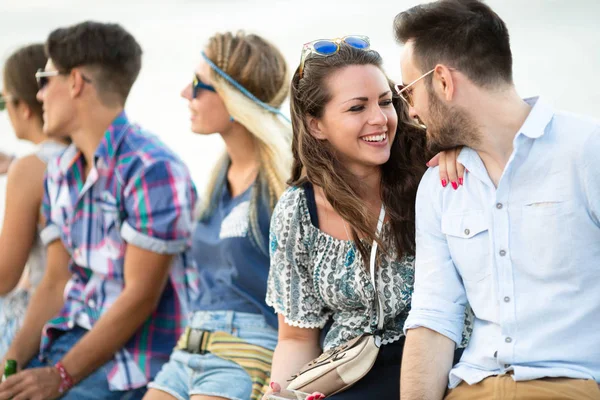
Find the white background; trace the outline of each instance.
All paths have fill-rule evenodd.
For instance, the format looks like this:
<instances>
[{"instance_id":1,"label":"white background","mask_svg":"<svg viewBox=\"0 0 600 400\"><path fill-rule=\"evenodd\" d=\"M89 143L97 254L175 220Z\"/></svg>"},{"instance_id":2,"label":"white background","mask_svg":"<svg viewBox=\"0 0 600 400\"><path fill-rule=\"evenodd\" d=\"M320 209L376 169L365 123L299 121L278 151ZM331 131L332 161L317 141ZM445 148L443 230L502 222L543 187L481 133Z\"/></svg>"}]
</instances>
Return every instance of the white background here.
<instances>
[{"instance_id":1,"label":"white background","mask_svg":"<svg viewBox=\"0 0 600 400\"><path fill-rule=\"evenodd\" d=\"M223 147L219 136L201 137L190 133L187 103L179 95L180 90L191 79L193 71L200 58L199 54L207 40L214 32L241 29L262 35L280 47L293 70L298 64L302 44L313 39L338 37L347 34L364 34L371 37L372 47L382 54L388 74L397 81L402 76L399 67L400 48L394 41L392 24L395 14L419 2L403 0L278 0L163 0L134 1L130 0L0 0L0 62L20 45L44 40L52 29L89 19L120 23L136 37L144 49L143 68L130 96L127 106L129 116L157 134L187 162L200 189L205 185L209 169ZM559 108L600 118L600 0L487 0L509 26L514 60L514 74L517 87L523 97L541 94ZM0 149L22 155L31 149L29 145L17 141L13 136L6 113L0 114Z\"/></svg>"}]
</instances>

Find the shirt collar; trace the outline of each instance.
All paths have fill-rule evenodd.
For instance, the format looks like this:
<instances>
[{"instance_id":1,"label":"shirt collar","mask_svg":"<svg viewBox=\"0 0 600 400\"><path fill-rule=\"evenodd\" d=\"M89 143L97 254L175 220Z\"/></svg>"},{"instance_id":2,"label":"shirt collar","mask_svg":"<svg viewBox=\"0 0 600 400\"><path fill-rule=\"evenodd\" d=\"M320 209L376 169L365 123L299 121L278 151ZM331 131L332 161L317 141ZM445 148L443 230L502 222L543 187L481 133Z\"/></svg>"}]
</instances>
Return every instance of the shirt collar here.
<instances>
[{"instance_id":1,"label":"shirt collar","mask_svg":"<svg viewBox=\"0 0 600 400\"><path fill-rule=\"evenodd\" d=\"M125 112L123 111L116 117L106 131L95 153L95 160L102 159L106 165L109 165L109 161L113 158L120 143L131 125ZM65 172L69 170L73 165L82 155L78 148L72 142L60 157L58 162L60 171Z\"/></svg>"},{"instance_id":2,"label":"shirt collar","mask_svg":"<svg viewBox=\"0 0 600 400\"><path fill-rule=\"evenodd\" d=\"M536 139L541 137L545 134L546 128L553 118L554 112L553 108L540 97L525 98L524 101L532 107L531 111L515 137L514 142L521 134L532 139ZM463 165L480 180L487 183L492 184L484 164L476 150L467 147L463 147L456 161Z\"/></svg>"},{"instance_id":3,"label":"shirt collar","mask_svg":"<svg viewBox=\"0 0 600 400\"><path fill-rule=\"evenodd\" d=\"M78 150L74 143L71 143L67 148L59 157L58 161L59 169L62 173L68 171L81 155L80 151Z\"/></svg>"},{"instance_id":4,"label":"shirt collar","mask_svg":"<svg viewBox=\"0 0 600 400\"><path fill-rule=\"evenodd\" d=\"M106 131L94 155L96 160L102 159L106 165L110 165L110 161L115 155L120 143L131 125L125 111L122 111L113 121Z\"/></svg>"},{"instance_id":5,"label":"shirt collar","mask_svg":"<svg viewBox=\"0 0 600 400\"><path fill-rule=\"evenodd\" d=\"M553 118L554 112L553 108L540 97L525 98L524 101L532 107L531 111L516 135L518 136L522 134L532 139L537 139L544 135L547 126Z\"/></svg>"}]
</instances>

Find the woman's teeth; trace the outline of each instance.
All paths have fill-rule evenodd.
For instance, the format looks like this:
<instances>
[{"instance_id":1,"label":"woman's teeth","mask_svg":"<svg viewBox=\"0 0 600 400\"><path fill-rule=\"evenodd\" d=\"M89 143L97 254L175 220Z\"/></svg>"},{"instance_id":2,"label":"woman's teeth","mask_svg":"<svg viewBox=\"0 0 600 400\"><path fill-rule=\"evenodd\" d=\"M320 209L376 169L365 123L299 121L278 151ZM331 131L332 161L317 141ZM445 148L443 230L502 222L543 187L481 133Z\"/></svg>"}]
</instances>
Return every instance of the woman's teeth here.
<instances>
[{"instance_id":1,"label":"woman's teeth","mask_svg":"<svg viewBox=\"0 0 600 400\"><path fill-rule=\"evenodd\" d=\"M385 133L383 134L378 135L366 136L362 137L361 139L368 142L380 142L384 141L387 137L387 134Z\"/></svg>"}]
</instances>

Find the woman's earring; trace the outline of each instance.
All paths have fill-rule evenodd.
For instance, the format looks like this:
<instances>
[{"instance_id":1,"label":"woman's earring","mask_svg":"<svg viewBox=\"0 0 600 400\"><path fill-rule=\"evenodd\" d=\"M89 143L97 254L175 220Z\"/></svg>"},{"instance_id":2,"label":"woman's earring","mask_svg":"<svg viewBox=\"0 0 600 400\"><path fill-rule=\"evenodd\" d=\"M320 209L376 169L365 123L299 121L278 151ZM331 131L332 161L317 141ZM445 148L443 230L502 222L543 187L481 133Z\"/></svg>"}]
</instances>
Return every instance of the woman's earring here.
<instances>
[{"instance_id":1,"label":"woman's earring","mask_svg":"<svg viewBox=\"0 0 600 400\"><path fill-rule=\"evenodd\" d=\"M232 123L233 122L236 120L231 116L230 115L229 119Z\"/></svg>"}]
</instances>

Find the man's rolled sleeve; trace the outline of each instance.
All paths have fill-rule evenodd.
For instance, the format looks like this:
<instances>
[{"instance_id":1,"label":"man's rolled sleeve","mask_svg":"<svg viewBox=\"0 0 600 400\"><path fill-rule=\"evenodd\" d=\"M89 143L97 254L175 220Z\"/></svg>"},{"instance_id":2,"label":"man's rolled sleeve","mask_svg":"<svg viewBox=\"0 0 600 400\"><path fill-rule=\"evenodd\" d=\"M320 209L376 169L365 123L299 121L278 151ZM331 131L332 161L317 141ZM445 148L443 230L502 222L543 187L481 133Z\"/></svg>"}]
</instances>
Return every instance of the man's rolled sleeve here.
<instances>
[{"instance_id":1,"label":"man's rolled sleeve","mask_svg":"<svg viewBox=\"0 0 600 400\"><path fill-rule=\"evenodd\" d=\"M412 302L411 310L404 327L405 334L410 329L423 327L433 330L449 338L459 345L461 342L467 301L464 287L461 279L452 260L445 235L441 231L441 219L443 199L443 192L438 180L438 168L428 170L422 180L417 194L416 207L416 243L415 284Z\"/></svg>"},{"instance_id":2,"label":"man's rolled sleeve","mask_svg":"<svg viewBox=\"0 0 600 400\"><path fill-rule=\"evenodd\" d=\"M40 237L44 246L47 246L56 240L60 239L60 229L52 220L52 204L49 189L49 185L53 183L46 172L44 179L44 190L41 208L41 212L44 222L44 226L40 232Z\"/></svg>"},{"instance_id":3,"label":"man's rolled sleeve","mask_svg":"<svg viewBox=\"0 0 600 400\"><path fill-rule=\"evenodd\" d=\"M165 254L177 254L186 250L190 244L193 222L193 211L196 199L196 192L186 167L179 162L168 160L160 160L142 168L127 184L124 191L126 214L126 218L121 227L121 234L124 240L131 244L156 253Z\"/></svg>"}]
</instances>

